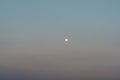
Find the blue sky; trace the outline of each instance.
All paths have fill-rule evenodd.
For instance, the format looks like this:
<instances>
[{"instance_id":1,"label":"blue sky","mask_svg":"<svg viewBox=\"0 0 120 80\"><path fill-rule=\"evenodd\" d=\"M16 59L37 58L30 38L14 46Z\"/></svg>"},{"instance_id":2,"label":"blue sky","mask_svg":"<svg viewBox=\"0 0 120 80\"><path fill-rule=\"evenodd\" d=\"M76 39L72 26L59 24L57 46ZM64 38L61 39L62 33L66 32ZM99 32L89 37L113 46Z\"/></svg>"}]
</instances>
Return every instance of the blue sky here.
<instances>
[{"instance_id":1,"label":"blue sky","mask_svg":"<svg viewBox=\"0 0 120 80\"><path fill-rule=\"evenodd\" d=\"M120 71L116 72L116 70L120 65L119 61L120 53L120 16L120 0L1 0L0 3L0 65L4 66L10 69L12 67L17 69L24 73L24 66L27 74L30 70L31 74L50 74L54 75L55 74L67 76L74 75L81 72L87 73L88 78L89 73L93 70L93 75L90 75L93 77L95 74L110 77L109 75L113 75L114 78ZM65 37L69 39L69 42L66 44L64 41ZM107 73L103 74L106 69L107 72L107 67L111 74ZM91 70L92 66L98 70L94 72L94 69ZM74 67L66 67L74 64ZM26 63L25 67L22 62ZM65 69L65 73L61 72ZM51 65L51 68L46 66ZM36 68L37 65L40 68ZM42 68L39 66L42 65ZM56 70L52 68L56 68ZM39 71L44 70L41 72ZM37 61L36 59L37 56ZM49 62L50 59L50 64Z\"/></svg>"},{"instance_id":2,"label":"blue sky","mask_svg":"<svg viewBox=\"0 0 120 80\"><path fill-rule=\"evenodd\" d=\"M51 0L53 1L45 0L34 0L36 1L31 0L27 1L29 0L14 1L16 0L9 1L5 0L7 1L1 1L1 19L2 23L1 26L5 26L2 31L5 32L4 29L6 30L10 28L10 30L8 31L15 32L15 33L25 31L26 33L30 31L33 32L37 30L43 30L50 29L46 32L53 31L59 31L64 33L67 32L74 32L71 34L74 34L76 32L90 32L96 31L114 33L118 32L120 15L119 17L120 12L119 7L120 7L119 4L120 1L118 0L112 1L114 0L100 0L102 1L95 0L87 1L89 0L82 1L84 0L74 0L76 1L70 0L63 0L59 1Z\"/></svg>"},{"instance_id":3,"label":"blue sky","mask_svg":"<svg viewBox=\"0 0 120 80\"><path fill-rule=\"evenodd\" d=\"M65 37L69 37L73 44L86 43L96 42L97 43L106 43L106 45L110 43L119 44L120 36L119 28L120 24L119 25L120 17L120 12L119 8L120 8L119 4L119 0L112 1L114 0L99 0L101 1L95 0L90 0L92 1L86 0L74 0L76 1L70 0L63 0L59 1L54 0L48 1L50 0L34 0L36 1L30 0L22 0L18 1L14 0L10 1L6 0L7 1L1 1L1 12L0 17L1 15L0 22L1 20L0 29L1 37L5 42L7 39L8 43L10 41L14 43L14 42L22 40L25 42L30 39L38 39L43 40L47 42L52 42L54 43L65 44L60 40L64 40Z\"/></svg>"}]
</instances>

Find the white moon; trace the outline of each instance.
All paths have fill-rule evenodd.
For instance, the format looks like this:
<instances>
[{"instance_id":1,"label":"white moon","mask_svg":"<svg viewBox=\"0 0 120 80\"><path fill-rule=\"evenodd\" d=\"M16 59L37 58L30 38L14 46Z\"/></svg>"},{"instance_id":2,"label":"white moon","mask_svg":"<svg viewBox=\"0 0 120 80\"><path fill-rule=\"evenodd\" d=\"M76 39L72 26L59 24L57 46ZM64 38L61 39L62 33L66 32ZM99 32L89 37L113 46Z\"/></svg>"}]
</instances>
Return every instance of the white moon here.
<instances>
[{"instance_id":1,"label":"white moon","mask_svg":"<svg viewBox=\"0 0 120 80\"><path fill-rule=\"evenodd\" d=\"M65 42L68 42L68 39L66 37Z\"/></svg>"}]
</instances>

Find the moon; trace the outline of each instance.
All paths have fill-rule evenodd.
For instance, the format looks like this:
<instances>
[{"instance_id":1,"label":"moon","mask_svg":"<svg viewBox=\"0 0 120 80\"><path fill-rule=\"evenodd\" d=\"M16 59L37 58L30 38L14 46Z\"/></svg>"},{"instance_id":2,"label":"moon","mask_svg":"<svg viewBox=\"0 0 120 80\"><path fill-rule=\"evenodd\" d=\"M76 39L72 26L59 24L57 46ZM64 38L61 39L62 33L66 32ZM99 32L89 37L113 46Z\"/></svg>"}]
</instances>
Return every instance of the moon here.
<instances>
[{"instance_id":1,"label":"moon","mask_svg":"<svg viewBox=\"0 0 120 80\"><path fill-rule=\"evenodd\" d=\"M65 38L65 42L68 42L68 40L69 39Z\"/></svg>"}]
</instances>

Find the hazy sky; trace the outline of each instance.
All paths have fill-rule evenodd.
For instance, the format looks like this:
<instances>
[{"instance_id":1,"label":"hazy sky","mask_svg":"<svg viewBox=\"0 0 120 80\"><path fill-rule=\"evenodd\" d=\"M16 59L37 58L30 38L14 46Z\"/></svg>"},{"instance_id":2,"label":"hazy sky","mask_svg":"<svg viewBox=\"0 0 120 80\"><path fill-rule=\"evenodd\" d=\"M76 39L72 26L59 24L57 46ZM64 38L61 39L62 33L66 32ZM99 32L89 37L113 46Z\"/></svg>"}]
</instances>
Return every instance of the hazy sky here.
<instances>
[{"instance_id":1,"label":"hazy sky","mask_svg":"<svg viewBox=\"0 0 120 80\"><path fill-rule=\"evenodd\" d=\"M51 78L56 80L57 78L62 80L71 78L71 80L84 78L87 79L107 79L107 78L115 80L116 79L120 79L120 21L120 0L0 0L0 80L8 80L12 79L22 80L28 77L32 80L39 79L41 80L45 78L47 80ZM66 43L63 39L67 38L70 40Z\"/></svg>"}]
</instances>

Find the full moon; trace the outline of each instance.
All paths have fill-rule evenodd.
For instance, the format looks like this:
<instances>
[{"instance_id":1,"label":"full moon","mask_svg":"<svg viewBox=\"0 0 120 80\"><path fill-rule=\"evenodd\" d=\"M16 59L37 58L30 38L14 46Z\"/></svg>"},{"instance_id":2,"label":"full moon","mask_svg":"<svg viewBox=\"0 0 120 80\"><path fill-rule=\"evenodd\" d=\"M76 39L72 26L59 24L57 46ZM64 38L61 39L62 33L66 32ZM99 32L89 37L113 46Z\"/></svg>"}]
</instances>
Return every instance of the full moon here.
<instances>
[{"instance_id":1,"label":"full moon","mask_svg":"<svg viewBox=\"0 0 120 80\"><path fill-rule=\"evenodd\" d=\"M68 42L68 40L69 39L65 38L65 42Z\"/></svg>"}]
</instances>

